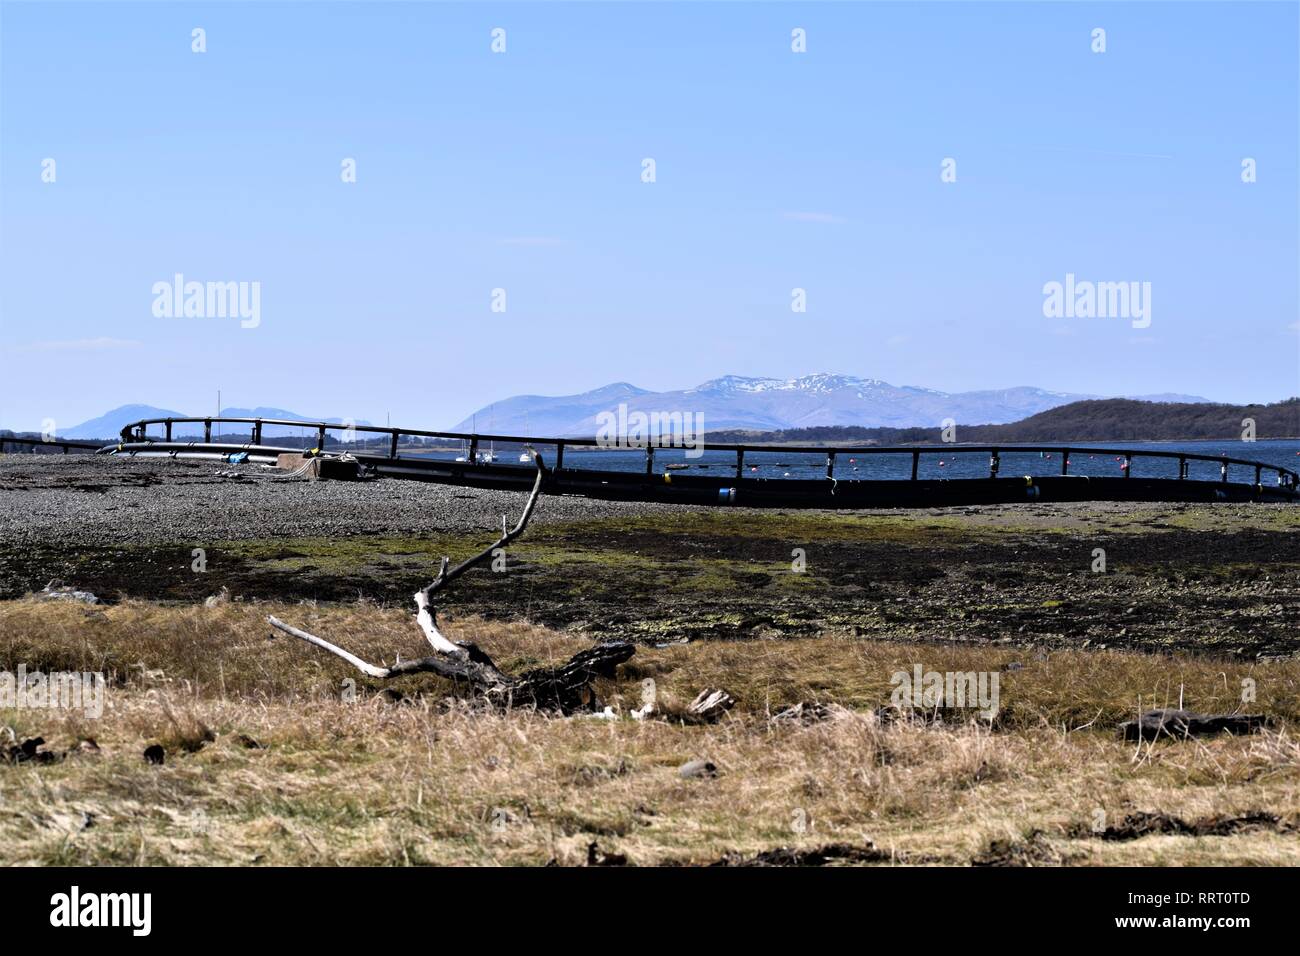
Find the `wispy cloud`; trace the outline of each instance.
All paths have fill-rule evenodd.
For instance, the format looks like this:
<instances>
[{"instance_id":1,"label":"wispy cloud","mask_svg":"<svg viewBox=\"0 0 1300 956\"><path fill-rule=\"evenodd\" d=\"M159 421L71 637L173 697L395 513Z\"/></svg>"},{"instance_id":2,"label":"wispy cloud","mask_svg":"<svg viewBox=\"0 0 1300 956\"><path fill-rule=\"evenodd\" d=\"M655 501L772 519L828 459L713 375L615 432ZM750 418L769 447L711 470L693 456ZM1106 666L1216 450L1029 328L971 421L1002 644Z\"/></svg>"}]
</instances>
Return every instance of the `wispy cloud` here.
<instances>
[{"instance_id":1,"label":"wispy cloud","mask_svg":"<svg viewBox=\"0 0 1300 956\"><path fill-rule=\"evenodd\" d=\"M498 239L499 244L515 246L540 247L551 247L565 244L567 240L558 237L546 236L522 236Z\"/></svg>"},{"instance_id":2,"label":"wispy cloud","mask_svg":"<svg viewBox=\"0 0 1300 956\"><path fill-rule=\"evenodd\" d=\"M813 223L836 224L848 222L845 218L831 213L804 211L788 211L783 213L783 218L793 221Z\"/></svg>"},{"instance_id":3,"label":"wispy cloud","mask_svg":"<svg viewBox=\"0 0 1300 956\"><path fill-rule=\"evenodd\" d=\"M1076 145L1068 146L1041 145L1029 148L1055 152L1082 153L1129 158L1171 160L1175 159L1175 155L1103 149Z\"/></svg>"},{"instance_id":4,"label":"wispy cloud","mask_svg":"<svg viewBox=\"0 0 1300 956\"><path fill-rule=\"evenodd\" d=\"M143 344L139 341L102 337L69 340L52 340L38 341L14 347L14 351L25 352L95 352L139 347Z\"/></svg>"}]
</instances>

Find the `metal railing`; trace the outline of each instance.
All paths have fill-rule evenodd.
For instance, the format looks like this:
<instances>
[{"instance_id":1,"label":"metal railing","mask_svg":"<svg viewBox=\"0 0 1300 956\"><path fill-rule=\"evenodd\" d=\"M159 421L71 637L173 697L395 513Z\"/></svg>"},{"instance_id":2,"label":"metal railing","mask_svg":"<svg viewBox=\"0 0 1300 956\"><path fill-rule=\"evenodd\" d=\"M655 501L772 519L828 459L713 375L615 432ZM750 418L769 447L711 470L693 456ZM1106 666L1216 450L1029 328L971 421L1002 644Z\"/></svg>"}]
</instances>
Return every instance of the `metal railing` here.
<instances>
[{"instance_id":1,"label":"metal railing","mask_svg":"<svg viewBox=\"0 0 1300 956\"><path fill-rule=\"evenodd\" d=\"M1026 453L1061 454L1061 476L1069 476L1070 454L1112 455L1123 460L1123 478L1130 477L1134 459L1161 459L1178 461L1178 479L1187 479L1189 462L1207 462L1219 465L1221 483L1229 483L1229 466L1241 466L1254 471L1254 484L1260 486L1264 472L1277 475L1277 485L1295 490L1300 482L1297 472L1280 466L1236 457L1177 451L1118 449L1063 444L937 445L914 446L846 445L790 445L782 444L697 442L692 449L735 453L735 479L743 480L746 453L816 454L826 456L826 478L835 479L836 458L848 455L911 455L910 479L916 481L922 454L989 454L989 478L998 477L1002 455ZM645 450L645 474L653 474L656 446L652 443L614 445L596 438L563 438L438 431L367 425L358 425L257 418L198 417L144 419L123 427L120 438L123 443L152 441L147 433L148 426L163 426L163 442L172 444L176 425L203 424L203 444L212 444L212 425L242 424L251 426L251 447L261 447L264 426L290 426L316 432L317 452L325 452L330 432L363 433L387 436L387 459L397 461L402 437L460 442L467 448L466 462L478 465L481 444L550 446L556 449L554 468L563 469L565 448L596 448L604 450Z\"/></svg>"}]
</instances>

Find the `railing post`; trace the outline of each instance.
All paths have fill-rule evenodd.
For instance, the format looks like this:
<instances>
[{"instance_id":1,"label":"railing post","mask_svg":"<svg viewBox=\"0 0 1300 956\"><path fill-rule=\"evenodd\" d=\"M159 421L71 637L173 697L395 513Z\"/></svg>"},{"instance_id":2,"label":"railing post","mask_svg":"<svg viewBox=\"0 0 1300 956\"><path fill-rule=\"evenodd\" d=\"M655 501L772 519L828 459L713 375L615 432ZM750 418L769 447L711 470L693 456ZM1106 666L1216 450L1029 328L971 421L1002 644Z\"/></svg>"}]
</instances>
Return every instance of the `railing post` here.
<instances>
[{"instance_id":1,"label":"railing post","mask_svg":"<svg viewBox=\"0 0 1300 956\"><path fill-rule=\"evenodd\" d=\"M833 472L836 455L835 451L830 451L827 456L826 471L826 477L829 479L833 479Z\"/></svg>"},{"instance_id":2,"label":"railing post","mask_svg":"<svg viewBox=\"0 0 1300 956\"><path fill-rule=\"evenodd\" d=\"M646 474L649 475L653 473L653 459L654 445L647 440L646 451Z\"/></svg>"},{"instance_id":3,"label":"railing post","mask_svg":"<svg viewBox=\"0 0 1300 956\"><path fill-rule=\"evenodd\" d=\"M395 460L398 456L398 448L399 434L396 430L391 433L390 441L389 458Z\"/></svg>"},{"instance_id":4,"label":"railing post","mask_svg":"<svg viewBox=\"0 0 1300 956\"><path fill-rule=\"evenodd\" d=\"M317 445L319 452L323 453L325 451L326 437L326 426L322 424L318 429L318 445Z\"/></svg>"},{"instance_id":5,"label":"railing post","mask_svg":"<svg viewBox=\"0 0 1300 956\"><path fill-rule=\"evenodd\" d=\"M999 450L995 448L992 450L990 462L990 478L996 478L1000 468L1000 457Z\"/></svg>"},{"instance_id":6,"label":"railing post","mask_svg":"<svg viewBox=\"0 0 1300 956\"><path fill-rule=\"evenodd\" d=\"M912 451L911 476L911 480L917 480L919 463L920 451Z\"/></svg>"},{"instance_id":7,"label":"railing post","mask_svg":"<svg viewBox=\"0 0 1300 956\"><path fill-rule=\"evenodd\" d=\"M555 467L557 470L563 467L563 454L565 446L563 442L558 442L556 446L557 451Z\"/></svg>"},{"instance_id":8,"label":"railing post","mask_svg":"<svg viewBox=\"0 0 1300 956\"><path fill-rule=\"evenodd\" d=\"M1228 482L1228 463L1226 459L1221 461L1221 482L1226 483Z\"/></svg>"},{"instance_id":9,"label":"railing post","mask_svg":"<svg viewBox=\"0 0 1300 956\"><path fill-rule=\"evenodd\" d=\"M477 462L477 458L478 440L477 436L471 437L467 462L467 464L473 464Z\"/></svg>"},{"instance_id":10,"label":"railing post","mask_svg":"<svg viewBox=\"0 0 1300 956\"><path fill-rule=\"evenodd\" d=\"M262 441L262 422L259 418L254 424L252 432L252 445L261 445Z\"/></svg>"},{"instance_id":11,"label":"railing post","mask_svg":"<svg viewBox=\"0 0 1300 956\"><path fill-rule=\"evenodd\" d=\"M205 419L204 430L204 443L211 443L211 437L212 419Z\"/></svg>"},{"instance_id":12,"label":"railing post","mask_svg":"<svg viewBox=\"0 0 1300 956\"><path fill-rule=\"evenodd\" d=\"M1061 471L1061 476L1066 476L1068 473L1069 453L1069 449L1062 449L1061 452L1062 456Z\"/></svg>"},{"instance_id":13,"label":"railing post","mask_svg":"<svg viewBox=\"0 0 1300 956\"><path fill-rule=\"evenodd\" d=\"M744 463L744 449L742 448L737 450L736 467L735 477L738 479L742 478Z\"/></svg>"},{"instance_id":14,"label":"railing post","mask_svg":"<svg viewBox=\"0 0 1300 956\"><path fill-rule=\"evenodd\" d=\"M1124 457L1124 478L1126 479L1131 476L1132 455L1127 453Z\"/></svg>"},{"instance_id":15,"label":"railing post","mask_svg":"<svg viewBox=\"0 0 1300 956\"><path fill-rule=\"evenodd\" d=\"M170 443L172 439L172 420L168 418L165 424L165 440Z\"/></svg>"},{"instance_id":16,"label":"railing post","mask_svg":"<svg viewBox=\"0 0 1300 956\"><path fill-rule=\"evenodd\" d=\"M1186 458L1180 455L1179 462L1179 471L1178 476L1179 480L1183 480L1187 478L1188 464Z\"/></svg>"},{"instance_id":17,"label":"railing post","mask_svg":"<svg viewBox=\"0 0 1300 956\"><path fill-rule=\"evenodd\" d=\"M1256 463L1255 468L1255 483L1257 486L1261 484L1262 476L1262 466Z\"/></svg>"}]
</instances>

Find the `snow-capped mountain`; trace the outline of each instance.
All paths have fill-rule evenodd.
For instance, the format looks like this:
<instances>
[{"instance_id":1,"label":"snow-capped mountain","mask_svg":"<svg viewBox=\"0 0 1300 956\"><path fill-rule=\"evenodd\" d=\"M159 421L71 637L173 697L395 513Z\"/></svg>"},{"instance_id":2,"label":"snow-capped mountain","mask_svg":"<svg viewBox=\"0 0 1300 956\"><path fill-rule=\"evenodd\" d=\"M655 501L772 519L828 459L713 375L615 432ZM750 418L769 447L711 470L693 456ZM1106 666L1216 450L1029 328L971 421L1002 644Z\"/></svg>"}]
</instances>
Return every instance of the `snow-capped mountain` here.
<instances>
[{"instance_id":1,"label":"snow-capped mountain","mask_svg":"<svg viewBox=\"0 0 1300 956\"><path fill-rule=\"evenodd\" d=\"M545 436L594 436L599 428L597 416L626 404L628 411L701 413L706 430L743 429L768 430L831 425L882 426L939 426L948 417L962 424L998 424L1015 421L1059 405L1099 396L1051 391L1027 386L956 393L915 386L895 386L880 380L824 372L790 379L727 375L686 390L653 392L620 382L587 393L559 397L518 396L489 405L453 427L454 431ZM1178 401L1207 401L1191 396L1177 396ZM1160 396L1160 400L1175 400L1174 396Z\"/></svg>"},{"instance_id":2,"label":"snow-capped mountain","mask_svg":"<svg viewBox=\"0 0 1300 956\"><path fill-rule=\"evenodd\" d=\"M843 388L860 388L888 385L881 381L827 373L818 373L793 379L753 378L730 375L709 381L693 389L686 390L685 394L700 393L786 391L800 391L812 393L827 393Z\"/></svg>"}]
</instances>

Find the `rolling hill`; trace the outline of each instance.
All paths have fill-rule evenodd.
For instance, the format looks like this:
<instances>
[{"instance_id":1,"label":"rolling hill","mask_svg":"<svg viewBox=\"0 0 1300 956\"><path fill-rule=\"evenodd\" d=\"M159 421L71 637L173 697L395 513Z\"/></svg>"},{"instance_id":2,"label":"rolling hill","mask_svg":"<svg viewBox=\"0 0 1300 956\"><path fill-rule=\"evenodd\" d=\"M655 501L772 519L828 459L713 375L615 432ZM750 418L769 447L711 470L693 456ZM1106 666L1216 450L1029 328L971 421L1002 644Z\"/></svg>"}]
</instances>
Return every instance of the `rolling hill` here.
<instances>
[{"instance_id":1,"label":"rolling hill","mask_svg":"<svg viewBox=\"0 0 1300 956\"><path fill-rule=\"evenodd\" d=\"M59 437L71 439L112 439L117 437L124 426L141 419L198 417L205 413L190 414L142 404L127 404L119 407L70 428L58 430ZM317 418L278 408L263 407L251 408L224 408L220 414L229 417L267 418L325 422L341 424L343 420L337 417ZM263 434L267 437L295 434L302 430L286 426L265 426ZM176 435L202 433L202 425L178 426ZM370 423L364 420L357 420L355 424L362 425Z\"/></svg>"}]
</instances>

